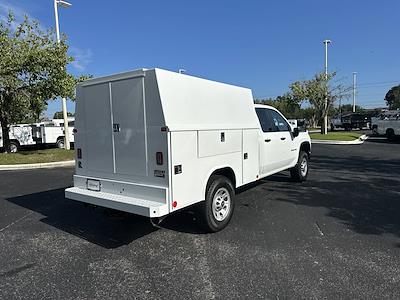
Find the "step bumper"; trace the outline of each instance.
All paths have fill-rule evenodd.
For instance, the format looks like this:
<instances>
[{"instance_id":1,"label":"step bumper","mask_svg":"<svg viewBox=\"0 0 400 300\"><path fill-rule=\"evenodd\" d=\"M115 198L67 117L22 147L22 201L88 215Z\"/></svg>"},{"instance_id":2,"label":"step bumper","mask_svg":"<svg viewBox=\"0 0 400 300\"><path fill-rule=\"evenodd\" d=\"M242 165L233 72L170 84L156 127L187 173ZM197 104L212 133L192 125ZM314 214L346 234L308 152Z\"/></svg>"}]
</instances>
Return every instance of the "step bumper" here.
<instances>
[{"instance_id":1,"label":"step bumper","mask_svg":"<svg viewBox=\"0 0 400 300\"><path fill-rule=\"evenodd\" d=\"M111 194L111 193L92 191L76 187L72 187L65 190L65 197L74 200L99 206L127 212L130 213L153 218L154 217L160 217L169 214L168 205L154 201L126 196Z\"/></svg>"}]
</instances>

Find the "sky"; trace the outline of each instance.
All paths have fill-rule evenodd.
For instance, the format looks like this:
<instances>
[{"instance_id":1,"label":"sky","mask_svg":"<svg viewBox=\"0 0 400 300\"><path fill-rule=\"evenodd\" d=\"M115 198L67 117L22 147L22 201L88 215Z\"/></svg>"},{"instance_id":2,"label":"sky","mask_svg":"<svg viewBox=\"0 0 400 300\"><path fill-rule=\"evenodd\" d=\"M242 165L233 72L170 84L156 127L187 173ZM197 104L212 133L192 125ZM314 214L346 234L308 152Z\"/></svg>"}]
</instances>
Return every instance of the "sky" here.
<instances>
[{"instance_id":1,"label":"sky","mask_svg":"<svg viewBox=\"0 0 400 300\"><path fill-rule=\"evenodd\" d=\"M181 0L111 1L89 0L70 0L72 7L67 9L59 7L60 30L68 36L69 52L77 60L69 66L69 71L76 75L90 74L96 77L141 68L157 67L174 71L185 69L187 74L250 88L255 98L275 97L288 91L288 86L291 82L310 78L316 73L324 70L324 39L330 39L333 43L329 46L328 65L329 71L336 71L338 80L345 85L352 85L352 72L357 72L357 104L368 108L385 106L384 97L389 88L400 83L400 48L398 12L400 8L400 0L346 0L269 0L238 1L234 0L203 0L199 1ZM52 0L0 0L0 20L11 8L19 19L25 14L39 21L42 27L54 27L54 9ZM51 117L55 111L61 110L61 100L55 100L48 105L47 115ZM74 105L69 100L68 111L74 111ZM343 103L351 103L352 99L346 99Z\"/></svg>"}]
</instances>

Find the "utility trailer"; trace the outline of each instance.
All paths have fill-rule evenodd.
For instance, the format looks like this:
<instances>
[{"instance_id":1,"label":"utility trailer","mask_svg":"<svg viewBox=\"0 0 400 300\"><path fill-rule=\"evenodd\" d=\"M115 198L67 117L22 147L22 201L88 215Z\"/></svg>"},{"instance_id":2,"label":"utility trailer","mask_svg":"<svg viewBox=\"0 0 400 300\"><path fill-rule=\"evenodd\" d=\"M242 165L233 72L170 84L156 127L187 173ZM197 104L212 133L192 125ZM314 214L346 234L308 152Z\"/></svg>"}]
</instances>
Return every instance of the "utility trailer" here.
<instances>
[{"instance_id":1,"label":"utility trailer","mask_svg":"<svg viewBox=\"0 0 400 300\"><path fill-rule=\"evenodd\" d=\"M225 227L232 216L234 205L234 196L236 188L289 168L294 179L301 181L306 179L308 172L308 159L311 152L311 145L308 133L292 129L285 118L273 107L254 104L251 90L244 88L159 69L142 69L134 71L85 81L77 86L75 133L76 168L73 187L66 189L65 196L70 199L153 218L161 218L183 208L199 203L203 223L208 231L218 231Z\"/></svg>"}]
</instances>

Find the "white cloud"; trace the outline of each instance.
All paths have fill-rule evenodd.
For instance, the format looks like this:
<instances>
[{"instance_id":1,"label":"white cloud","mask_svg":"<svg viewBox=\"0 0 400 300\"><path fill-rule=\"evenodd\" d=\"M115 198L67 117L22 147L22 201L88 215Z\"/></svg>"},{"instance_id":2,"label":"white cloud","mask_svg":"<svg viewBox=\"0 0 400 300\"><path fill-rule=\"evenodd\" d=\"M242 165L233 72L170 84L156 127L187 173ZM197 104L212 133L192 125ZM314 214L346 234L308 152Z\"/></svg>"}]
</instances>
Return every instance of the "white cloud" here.
<instances>
[{"instance_id":1,"label":"white cloud","mask_svg":"<svg viewBox=\"0 0 400 300\"><path fill-rule=\"evenodd\" d=\"M26 11L22 8L12 4L6 1L0 0L0 21L7 22L8 14L11 9L15 17L15 22L13 22L12 26L15 31L17 24L23 21L25 15L29 17L32 21L34 18ZM71 64L76 70L80 71L84 71L88 64L92 62L93 52L89 49L83 49L73 46L69 46L69 54L76 59ZM40 27L40 31L47 31L41 25Z\"/></svg>"},{"instance_id":2,"label":"white cloud","mask_svg":"<svg viewBox=\"0 0 400 300\"><path fill-rule=\"evenodd\" d=\"M70 46L69 51L71 56L75 58L75 60L71 64L74 68L80 71L84 71L89 63L91 63L93 54L91 50L89 49L82 49L72 46Z\"/></svg>"},{"instance_id":3,"label":"white cloud","mask_svg":"<svg viewBox=\"0 0 400 300\"><path fill-rule=\"evenodd\" d=\"M13 5L6 1L2 1L0 0L0 21L2 21L6 22L8 19L8 15L11 10L14 15L15 19L15 20L11 25L13 30L15 30L17 26L17 24L21 23L24 19L25 15L26 16L31 20L35 20L35 18L22 8L15 5ZM42 31L46 31L43 27L39 25L39 29Z\"/></svg>"}]
</instances>

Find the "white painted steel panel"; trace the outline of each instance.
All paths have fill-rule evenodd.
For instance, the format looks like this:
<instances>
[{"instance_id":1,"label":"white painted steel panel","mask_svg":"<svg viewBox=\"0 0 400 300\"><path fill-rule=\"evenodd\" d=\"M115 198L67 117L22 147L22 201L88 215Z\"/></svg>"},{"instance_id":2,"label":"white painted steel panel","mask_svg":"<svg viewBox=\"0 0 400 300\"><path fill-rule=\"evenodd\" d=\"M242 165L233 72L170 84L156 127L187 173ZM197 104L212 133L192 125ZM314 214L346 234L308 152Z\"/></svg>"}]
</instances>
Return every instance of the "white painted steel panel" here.
<instances>
[{"instance_id":1,"label":"white painted steel panel","mask_svg":"<svg viewBox=\"0 0 400 300\"><path fill-rule=\"evenodd\" d=\"M87 168L94 171L113 173L113 159L112 134L111 113L110 108L109 83L103 83L84 87L82 92L83 100L82 98L84 113L80 112L85 123L85 132L79 132L80 134L84 134L84 139L86 140L85 159L85 164L87 164Z\"/></svg>"},{"instance_id":2,"label":"white painted steel panel","mask_svg":"<svg viewBox=\"0 0 400 300\"><path fill-rule=\"evenodd\" d=\"M171 137L172 183L172 197L171 202L176 201L178 205L174 210L196 203L205 199L206 184L210 176L215 170L227 167L232 169L236 176L236 187L242 186L242 155L241 151L218 155L199 158L197 154L197 131L180 131L178 132L171 132ZM182 173L175 175L175 166L181 165Z\"/></svg>"},{"instance_id":3,"label":"white painted steel panel","mask_svg":"<svg viewBox=\"0 0 400 300\"><path fill-rule=\"evenodd\" d=\"M144 87L143 77L140 77L111 82L112 114L113 124L119 127L119 130L114 130L115 172L122 174L147 176L146 128L145 123L145 118L144 95L143 91Z\"/></svg>"},{"instance_id":4,"label":"white painted steel panel","mask_svg":"<svg viewBox=\"0 0 400 300\"><path fill-rule=\"evenodd\" d=\"M204 157L225 154L227 153L240 152L242 143L242 135L241 130L225 130L221 130L209 131L199 131L198 134L198 157Z\"/></svg>"},{"instance_id":5,"label":"white painted steel panel","mask_svg":"<svg viewBox=\"0 0 400 300\"><path fill-rule=\"evenodd\" d=\"M168 71L159 69L155 69L159 91L163 109L166 124L171 131L182 130L202 130L225 129L259 128L259 126L256 114L254 110L254 106L252 94L250 89L240 87ZM154 70L150 70L146 72L154 72Z\"/></svg>"},{"instance_id":6,"label":"white painted steel panel","mask_svg":"<svg viewBox=\"0 0 400 300\"><path fill-rule=\"evenodd\" d=\"M259 150L260 146L260 142L262 138L259 130L255 129L249 130L243 130L243 185L254 181L258 179L260 174L259 165L260 167L260 155Z\"/></svg>"}]
</instances>

